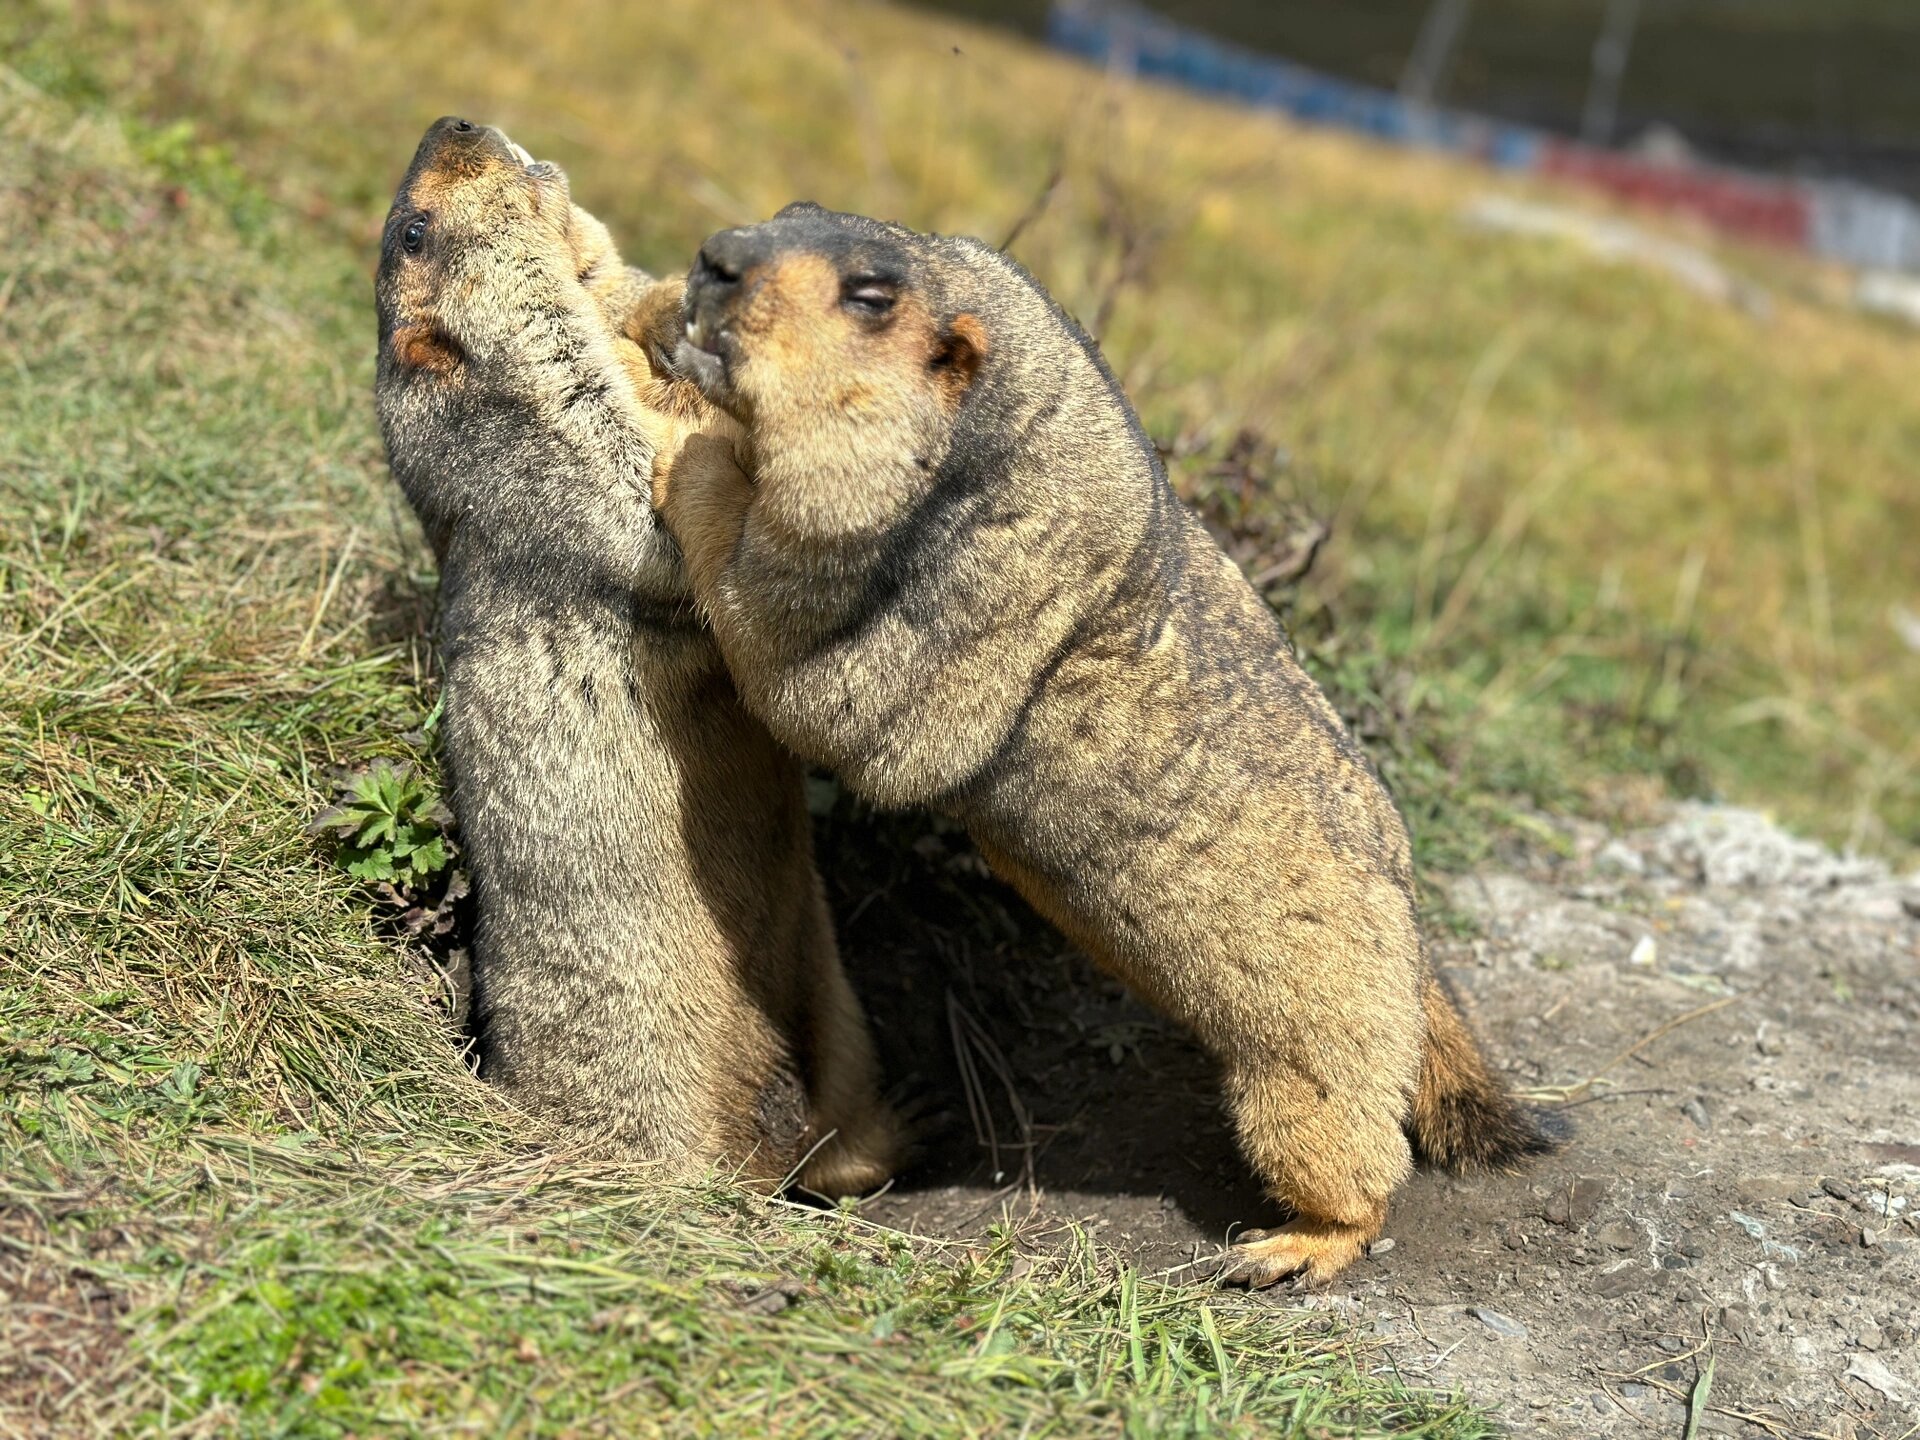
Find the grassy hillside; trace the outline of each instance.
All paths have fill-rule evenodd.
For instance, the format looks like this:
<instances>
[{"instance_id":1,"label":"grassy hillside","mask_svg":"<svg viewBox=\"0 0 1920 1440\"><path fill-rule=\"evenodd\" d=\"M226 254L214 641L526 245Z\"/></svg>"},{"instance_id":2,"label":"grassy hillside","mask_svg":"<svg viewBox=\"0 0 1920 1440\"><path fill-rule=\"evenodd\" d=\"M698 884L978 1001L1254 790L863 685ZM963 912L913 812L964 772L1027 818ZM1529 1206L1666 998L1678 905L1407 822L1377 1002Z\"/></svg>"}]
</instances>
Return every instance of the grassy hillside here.
<instances>
[{"instance_id":1,"label":"grassy hillside","mask_svg":"<svg viewBox=\"0 0 1920 1440\"><path fill-rule=\"evenodd\" d=\"M887 9L824 4L346 5L15 4L0 19L0 695L0 1287L27 1304L0 1305L0 1415L25 1435L163 1422L187 1432L338 1435L483 1423L501 1434L1485 1434L1483 1418L1403 1391L1364 1354L1261 1303L1150 1286L1083 1245L1029 1269L1005 1246L946 1251L713 1187L670 1197L552 1148L471 1081L423 977L306 833L332 764L395 753L431 766L426 560L386 481L370 409L372 239L421 127L448 110L494 119L557 161L645 264L680 267L706 232L802 196L1002 238L1100 331L1187 492L1232 531L1250 569L1267 570L1312 513L1334 534L1306 583L1273 592L1410 806L1426 865L1464 864L1544 805L1624 809L1670 785L1754 797L1821 831L1902 853L1920 841L1920 665L1886 621L1914 593L1920 342L1821 307L1822 277L1762 258L1739 259L1781 292L1768 321L1560 250L1485 240L1454 217L1481 177L1154 93L1130 93L1014 42ZM63 1369L91 1387L56 1410Z\"/></svg>"},{"instance_id":2,"label":"grassy hillside","mask_svg":"<svg viewBox=\"0 0 1920 1440\"><path fill-rule=\"evenodd\" d=\"M711 228L763 215L797 195L999 239L1021 225L1015 249L1101 337L1194 497L1232 436L1248 428L1286 456L1248 492L1252 509L1295 500L1335 522L1335 539L1295 607L1298 629L1351 690L1389 689L1382 720L1472 794L1500 788L1559 804L1622 769L1759 801L1828 836L1898 852L1920 840L1920 662L1888 621L1890 605L1920 606L1909 540L1920 531L1920 407L1909 384L1920 340L1820 306L1821 277L1754 256L1749 266L1785 293L1768 320L1711 304L1658 277L1606 268L1566 248L1487 239L1460 226L1456 208L1486 177L1432 158L1401 156L1159 92L1115 93L1086 70L980 31L876 7L800 3L567 7L412 5L386 12L322 0L266 8L221 0L184 17L173 6L104 4L84 51L93 88L230 151L299 237L298 271L334 282L316 311L350 387L367 375L365 274L390 187L425 122L450 109L488 116L571 169L579 197L605 214L640 263L678 268ZM1455 820L1413 794L1427 844L1455 852ZM45 45L26 69L58 85L62 47Z\"/></svg>"}]
</instances>

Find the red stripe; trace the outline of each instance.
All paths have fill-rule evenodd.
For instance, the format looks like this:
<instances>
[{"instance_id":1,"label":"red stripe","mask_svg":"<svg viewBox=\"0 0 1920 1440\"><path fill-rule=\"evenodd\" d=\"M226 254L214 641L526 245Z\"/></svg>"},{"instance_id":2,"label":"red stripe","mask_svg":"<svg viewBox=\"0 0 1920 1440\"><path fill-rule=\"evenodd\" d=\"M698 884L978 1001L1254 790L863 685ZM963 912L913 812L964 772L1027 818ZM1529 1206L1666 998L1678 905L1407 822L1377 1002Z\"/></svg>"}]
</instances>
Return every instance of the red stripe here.
<instances>
[{"instance_id":1,"label":"red stripe","mask_svg":"<svg viewBox=\"0 0 1920 1440\"><path fill-rule=\"evenodd\" d=\"M1716 228L1743 237L1799 249L1809 248L1813 207L1808 195L1796 185L1692 168L1679 168L1553 139L1543 147L1540 164L1542 172L1584 183L1635 203L1697 217Z\"/></svg>"}]
</instances>

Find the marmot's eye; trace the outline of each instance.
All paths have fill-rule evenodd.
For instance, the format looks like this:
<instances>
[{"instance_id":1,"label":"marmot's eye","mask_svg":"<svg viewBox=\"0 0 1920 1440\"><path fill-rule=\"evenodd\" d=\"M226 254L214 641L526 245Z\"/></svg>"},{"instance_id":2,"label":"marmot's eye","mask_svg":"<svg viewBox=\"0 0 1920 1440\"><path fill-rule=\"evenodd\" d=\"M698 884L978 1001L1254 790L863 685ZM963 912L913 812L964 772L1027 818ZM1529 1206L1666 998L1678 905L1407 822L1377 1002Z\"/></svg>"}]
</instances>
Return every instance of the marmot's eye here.
<instances>
[{"instance_id":1,"label":"marmot's eye","mask_svg":"<svg viewBox=\"0 0 1920 1440\"><path fill-rule=\"evenodd\" d=\"M844 286L842 301L844 306L858 313L873 317L884 316L894 307L897 293L894 283L876 277L862 276L849 279Z\"/></svg>"},{"instance_id":2,"label":"marmot's eye","mask_svg":"<svg viewBox=\"0 0 1920 1440\"><path fill-rule=\"evenodd\" d=\"M410 221L405 228L402 235L403 248L410 253L415 253L420 250L427 227L427 219L422 215Z\"/></svg>"}]
</instances>

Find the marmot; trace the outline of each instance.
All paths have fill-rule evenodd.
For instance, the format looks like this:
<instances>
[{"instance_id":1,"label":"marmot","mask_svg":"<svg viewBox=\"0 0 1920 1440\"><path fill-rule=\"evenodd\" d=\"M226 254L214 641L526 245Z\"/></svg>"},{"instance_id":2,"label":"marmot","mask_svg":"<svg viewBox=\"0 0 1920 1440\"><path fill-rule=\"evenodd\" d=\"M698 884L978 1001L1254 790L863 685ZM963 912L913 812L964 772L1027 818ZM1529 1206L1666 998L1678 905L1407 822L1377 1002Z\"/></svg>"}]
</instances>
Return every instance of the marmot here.
<instances>
[{"instance_id":1,"label":"marmot","mask_svg":"<svg viewBox=\"0 0 1920 1440\"><path fill-rule=\"evenodd\" d=\"M652 444L632 387L651 375L646 353L612 334L603 308L649 313L647 277L621 266L603 227L572 205L564 176L489 128L447 117L426 132L387 217L376 289L380 331L376 399L390 463L440 562L445 751L477 897L474 978L482 1073L524 1104L680 1174L717 1162L765 1184L798 1170L801 1185L831 1195L869 1189L891 1173L897 1141L894 1117L881 1100L867 1024L841 968L811 850L801 768L742 707L687 593L675 547L649 505Z\"/></svg>"},{"instance_id":2,"label":"marmot","mask_svg":"<svg viewBox=\"0 0 1920 1440\"><path fill-rule=\"evenodd\" d=\"M1423 954L1406 828L1384 786L1292 652L1273 614L1171 489L1155 449L1091 339L1017 263L981 244L796 204L765 224L723 232L707 241L688 279L677 365L745 428L739 469L717 443L661 463L654 488L745 704L784 742L880 805L926 805L965 824L989 863L1041 912L1146 1000L1188 1025L1217 1058L1243 1149L1291 1223L1241 1236L1225 1278L1260 1286L1298 1272L1324 1283L1376 1238L1414 1150L1445 1167L1504 1166L1551 1143L1545 1127L1494 1078Z\"/></svg>"}]
</instances>

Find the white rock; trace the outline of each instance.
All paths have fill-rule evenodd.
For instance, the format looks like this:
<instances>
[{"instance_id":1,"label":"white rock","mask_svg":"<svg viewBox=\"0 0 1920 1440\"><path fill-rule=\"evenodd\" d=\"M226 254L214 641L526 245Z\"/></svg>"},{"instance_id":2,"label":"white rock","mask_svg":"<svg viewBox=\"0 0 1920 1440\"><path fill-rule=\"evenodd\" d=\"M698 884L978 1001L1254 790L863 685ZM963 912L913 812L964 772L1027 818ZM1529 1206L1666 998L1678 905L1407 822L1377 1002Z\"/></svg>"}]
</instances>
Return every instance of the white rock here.
<instances>
[{"instance_id":1,"label":"white rock","mask_svg":"<svg viewBox=\"0 0 1920 1440\"><path fill-rule=\"evenodd\" d=\"M1679 806L1673 819L1656 832L1655 852L1678 871L1695 873L1710 886L1791 891L1810 896L1856 885L1885 885L1889 878L1887 868L1879 862L1837 854L1816 843L1789 834L1760 813L1736 807L1690 803Z\"/></svg>"},{"instance_id":2,"label":"white rock","mask_svg":"<svg viewBox=\"0 0 1920 1440\"><path fill-rule=\"evenodd\" d=\"M1891 1400L1904 1403L1914 1392L1912 1387L1895 1375L1883 1361L1873 1355L1855 1354L1850 1359L1846 1374L1850 1378L1861 1381Z\"/></svg>"},{"instance_id":3,"label":"white rock","mask_svg":"<svg viewBox=\"0 0 1920 1440\"><path fill-rule=\"evenodd\" d=\"M1645 875L1646 864L1638 852L1620 840L1614 839L1607 842L1595 856L1595 867L1634 876Z\"/></svg>"}]
</instances>

